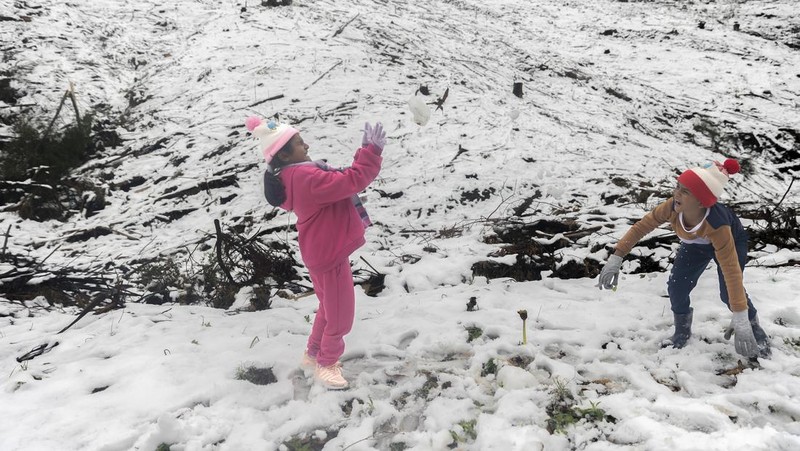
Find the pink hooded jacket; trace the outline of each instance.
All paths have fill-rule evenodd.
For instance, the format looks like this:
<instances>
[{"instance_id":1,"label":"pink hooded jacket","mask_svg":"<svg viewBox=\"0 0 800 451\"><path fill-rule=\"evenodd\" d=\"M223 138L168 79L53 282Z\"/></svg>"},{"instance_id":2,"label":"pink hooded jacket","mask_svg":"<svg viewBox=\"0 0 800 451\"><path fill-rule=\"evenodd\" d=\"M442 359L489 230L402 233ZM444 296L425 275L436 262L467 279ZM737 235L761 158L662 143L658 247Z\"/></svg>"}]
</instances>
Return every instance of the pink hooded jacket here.
<instances>
[{"instance_id":1,"label":"pink hooded jacket","mask_svg":"<svg viewBox=\"0 0 800 451\"><path fill-rule=\"evenodd\" d=\"M307 269L316 273L328 271L358 248L365 243L364 234L365 227L353 203L351 197L363 190L372 182L379 173L382 160L381 150L371 144L356 151L352 166L342 171L327 171L312 164L302 164L289 166L282 169L279 175L284 186L287 198L280 208L292 211L297 215L297 227L300 252Z\"/></svg>"}]
</instances>

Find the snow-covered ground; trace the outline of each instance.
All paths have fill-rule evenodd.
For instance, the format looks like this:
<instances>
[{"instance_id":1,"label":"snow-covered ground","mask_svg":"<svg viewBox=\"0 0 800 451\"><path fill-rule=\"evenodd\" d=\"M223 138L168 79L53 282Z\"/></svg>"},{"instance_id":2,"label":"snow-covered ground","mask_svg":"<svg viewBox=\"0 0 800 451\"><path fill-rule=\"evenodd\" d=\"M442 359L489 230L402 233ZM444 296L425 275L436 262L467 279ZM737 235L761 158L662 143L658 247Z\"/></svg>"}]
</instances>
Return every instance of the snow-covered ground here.
<instances>
[{"instance_id":1,"label":"snow-covered ground","mask_svg":"<svg viewBox=\"0 0 800 451\"><path fill-rule=\"evenodd\" d=\"M792 450L799 445L800 361L797 348L784 344L784 339L798 340L800 316L797 311L797 271L750 268L746 281L776 346L773 358L737 375L717 374L738 366L732 344L721 337L729 316L717 298L716 278L704 277L696 291L694 336L685 350L659 349L659 342L671 333L671 314L664 290L666 275L624 277L617 292L598 292L591 280L523 282L492 280L406 293L394 283L387 294L372 299L359 292L357 320L342 363L353 388L331 393L312 383L297 366L314 316L314 298L277 302L271 310L233 315L217 309L130 304L123 310L86 318L62 335L54 335L74 318L60 313L4 320L1 354L3 375L1 448L5 450L88 449L96 450L155 449L161 443L173 444L172 449L273 449L297 436L329 438L326 449L391 449L402 442L410 449L447 449L456 433L460 449L601 449ZM566 434L548 434L546 408L556 397L558 383L566 387L582 409L595 404L617 422L583 423L567 428ZM236 378L237 372L250 367L271 368L278 382L258 386ZM22 367L12 359L38 344L59 342L58 346ZM528 310L527 344L522 344L521 308ZM468 343L468 327L480 327L482 335ZM465 303L475 296L478 309L469 313ZM491 359L497 367L496 375L483 369ZM471 439L462 425L473 424L476 437ZM436 262L417 263L436 273Z\"/></svg>"},{"instance_id":2,"label":"snow-covered ground","mask_svg":"<svg viewBox=\"0 0 800 451\"><path fill-rule=\"evenodd\" d=\"M284 226L293 218L274 213L261 194L262 157L243 125L246 115L279 116L300 129L313 157L347 165L366 121L382 120L390 134L381 176L367 192L367 206L376 225L367 231L368 244L353 255L354 267L364 268L362 257L386 276L386 289L374 298L358 293L357 322L348 338L343 370L354 386L344 392L325 392L297 369L317 299L275 300L270 311L233 313L209 308L128 303L125 309L86 317L61 335L55 334L74 319L74 309L47 313L36 300L24 306L0 300L0 374L7 375L0 393L0 450L153 450L163 443L175 450L267 450L305 445L337 449L587 449L791 450L800 447L800 325L798 267L777 265L800 259L795 251L771 248L754 254L744 278L774 345L773 358L739 370L732 344L721 337L729 315L719 300L713 266L695 291L695 335L685 350L659 349L659 341L670 333L671 315L665 293L666 272L624 276L617 292L598 292L590 278L521 282L472 276L471 265L482 260L513 261L513 256L493 257L500 246L486 243L493 220L508 218L525 199L534 198L521 220L553 219L602 228L559 252L564 261L605 260L606 248L659 199L637 200L639 189L669 192L677 171L728 155L750 162L751 171L732 179L725 200L768 205L784 196L792 173L727 137L744 132L793 147L786 130L800 130L800 50L787 46L799 24L794 1L671 2L444 0L420 1L294 1L291 6L268 8L258 2L81 0L0 4L0 29L5 54L0 70L16 69L12 86L27 94L17 103L34 105L45 123L71 81L84 111L102 104L126 116L118 131L126 141L77 171L106 185L108 206L88 219L77 213L64 223L22 221L12 212L0 212L2 233L11 225L8 251L86 269L160 256L178 256L213 232L213 219L253 231ZM549 405L570 395L576 407L605 414L548 433ZM424 127L413 122L407 102L424 85L432 117ZM251 367L272 370L277 382L258 386L237 377ZM101 225L116 232L74 244L63 237ZM230 179L234 184L175 197L181 190ZM653 253L666 269L671 248L639 248L634 253ZM22 364L14 359L42 344L50 344L46 353ZM522 344L521 308L528 311L527 344ZM512 95L513 82L523 82L523 98ZM466 201L461 195L475 191L482 200ZM141 182L127 191L118 188L135 178ZM479 310L467 311L466 304L474 295ZM783 202L797 205L796 188ZM448 91L441 110L431 105ZM171 221L170 212L188 212Z\"/></svg>"}]
</instances>

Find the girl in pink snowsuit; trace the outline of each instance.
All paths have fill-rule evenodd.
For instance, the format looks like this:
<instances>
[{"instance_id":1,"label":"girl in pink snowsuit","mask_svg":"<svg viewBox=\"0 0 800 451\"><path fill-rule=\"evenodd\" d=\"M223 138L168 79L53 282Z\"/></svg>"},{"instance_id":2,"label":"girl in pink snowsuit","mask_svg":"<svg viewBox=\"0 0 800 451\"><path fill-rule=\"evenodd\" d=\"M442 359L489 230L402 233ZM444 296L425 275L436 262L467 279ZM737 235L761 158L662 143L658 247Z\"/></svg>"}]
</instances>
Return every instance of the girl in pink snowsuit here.
<instances>
[{"instance_id":1,"label":"girl in pink snowsuit","mask_svg":"<svg viewBox=\"0 0 800 451\"><path fill-rule=\"evenodd\" d=\"M307 369L314 368L315 379L330 389L342 389L348 386L338 359L343 354L345 345L343 337L351 330L355 311L354 283L348 256L365 243L364 231L371 223L357 195L369 185L379 173L382 159L381 154L386 141L381 122L373 127L366 123L361 147L355 152L352 166L342 170L334 169L321 161L312 161L308 154L309 146L304 142L296 128L251 116L246 122L247 129L261 139L263 154L269 166L265 174L265 194L270 204L296 213L300 253L309 273L319 302L319 306L303 358L302 366Z\"/></svg>"}]
</instances>

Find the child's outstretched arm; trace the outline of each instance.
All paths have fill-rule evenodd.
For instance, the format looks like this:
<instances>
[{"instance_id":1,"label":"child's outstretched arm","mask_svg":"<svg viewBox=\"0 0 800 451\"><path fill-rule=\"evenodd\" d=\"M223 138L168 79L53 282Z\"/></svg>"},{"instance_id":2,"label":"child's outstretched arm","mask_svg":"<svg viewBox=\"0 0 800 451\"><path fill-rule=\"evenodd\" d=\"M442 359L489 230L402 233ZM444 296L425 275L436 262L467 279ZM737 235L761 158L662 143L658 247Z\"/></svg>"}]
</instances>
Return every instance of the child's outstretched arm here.
<instances>
[{"instance_id":1,"label":"child's outstretched arm","mask_svg":"<svg viewBox=\"0 0 800 451\"><path fill-rule=\"evenodd\" d=\"M348 198L366 188L375 178L379 172L382 159L381 154L386 142L386 136L381 123L379 122L373 127L366 122L362 142L362 147L355 152L353 165L343 171L319 172L310 180L309 189L311 197L319 204L327 204Z\"/></svg>"},{"instance_id":2,"label":"child's outstretched arm","mask_svg":"<svg viewBox=\"0 0 800 451\"><path fill-rule=\"evenodd\" d=\"M375 178L379 174L382 158L372 145L358 150L352 166L341 171L325 171L321 169L316 169L313 176L308 179L308 189L310 197L318 204L323 205L332 203L352 196L365 189Z\"/></svg>"},{"instance_id":3,"label":"child's outstretched arm","mask_svg":"<svg viewBox=\"0 0 800 451\"><path fill-rule=\"evenodd\" d=\"M660 225L669 221L673 208L673 199L671 198L659 205L632 226L630 228L615 246L615 252L608 259L600 273L597 286L601 289L609 289L616 290L623 257L628 254L635 244L639 241L646 235L654 230Z\"/></svg>"},{"instance_id":4,"label":"child's outstretched arm","mask_svg":"<svg viewBox=\"0 0 800 451\"><path fill-rule=\"evenodd\" d=\"M740 265L736 248L736 244L729 225L725 225L711 231L708 236L714 246L717 263L720 271L722 272L729 298L729 306L732 316L730 331L726 331L726 339L735 332L734 343L737 353L749 357L755 356L760 352L749 317L747 296L743 282L742 269Z\"/></svg>"}]
</instances>

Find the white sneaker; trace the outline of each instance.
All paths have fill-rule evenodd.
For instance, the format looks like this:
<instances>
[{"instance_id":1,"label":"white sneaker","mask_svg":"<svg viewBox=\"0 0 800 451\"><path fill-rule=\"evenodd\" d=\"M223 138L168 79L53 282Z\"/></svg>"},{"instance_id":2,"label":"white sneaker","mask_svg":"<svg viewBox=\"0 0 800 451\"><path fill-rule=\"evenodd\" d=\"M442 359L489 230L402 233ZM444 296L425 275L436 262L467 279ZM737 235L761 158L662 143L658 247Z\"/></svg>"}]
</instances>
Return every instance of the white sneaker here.
<instances>
[{"instance_id":1,"label":"white sneaker","mask_svg":"<svg viewBox=\"0 0 800 451\"><path fill-rule=\"evenodd\" d=\"M315 379L327 388L329 389L338 390L347 388L349 384L344 378L342 374L342 366L340 362L337 362L329 366L320 366L318 363L315 369Z\"/></svg>"},{"instance_id":2,"label":"white sneaker","mask_svg":"<svg viewBox=\"0 0 800 451\"><path fill-rule=\"evenodd\" d=\"M317 361L315 357L310 356L305 350L300 364L300 368L304 370L313 371L315 370L317 365ZM341 361L337 361L336 364L341 366Z\"/></svg>"}]
</instances>

